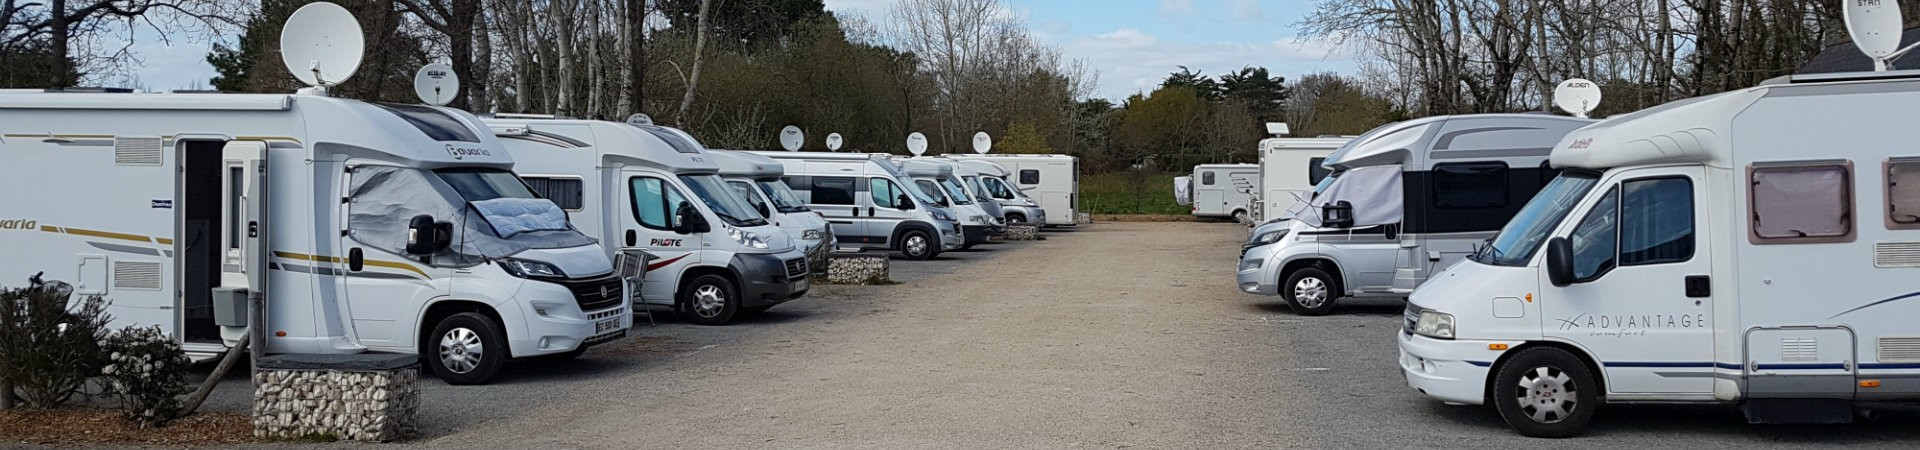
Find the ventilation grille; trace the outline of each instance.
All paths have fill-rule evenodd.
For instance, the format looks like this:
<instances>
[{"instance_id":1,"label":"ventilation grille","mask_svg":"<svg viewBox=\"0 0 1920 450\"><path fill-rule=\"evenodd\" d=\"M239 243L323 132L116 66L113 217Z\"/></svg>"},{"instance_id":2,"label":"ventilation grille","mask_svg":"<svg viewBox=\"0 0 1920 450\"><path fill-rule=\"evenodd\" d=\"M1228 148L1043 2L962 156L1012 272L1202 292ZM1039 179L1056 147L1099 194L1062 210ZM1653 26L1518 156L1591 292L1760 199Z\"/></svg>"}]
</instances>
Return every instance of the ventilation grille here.
<instances>
[{"instance_id":1,"label":"ventilation grille","mask_svg":"<svg viewBox=\"0 0 1920 450\"><path fill-rule=\"evenodd\" d=\"M1920 337L1880 337L1878 341L1878 361L1885 362L1920 362Z\"/></svg>"},{"instance_id":2,"label":"ventilation grille","mask_svg":"<svg viewBox=\"0 0 1920 450\"><path fill-rule=\"evenodd\" d=\"M1818 357L1818 344L1815 338L1801 337L1797 338L1781 338L1781 359L1786 362L1803 361L1816 361Z\"/></svg>"},{"instance_id":3,"label":"ventilation grille","mask_svg":"<svg viewBox=\"0 0 1920 450\"><path fill-rule=\"evenodd\" d=\"M145 290L161 290L161 285L162 264L157 262L127 262L115 261L113 265L113 284L114 288Z\"/></svg>"},{"instance_id":4,"label":"ventilation grille","mask_svg":"<svg viewBox=\"0 0 1920 450\"><path fill-rule=\"evenodd\" d=\"M1876 267L1888 268L1899 267L1920 267L1920 242L1881 242L1874 245L1874 263Z\"/></svg>"},{"instance_id":5,"label":"ventilation grille","mask_svg":"<svg viewBox=\"0 0 1920 450\"><path fill-rule=\"evenodd\" d=\"M115 163L119 165L158 166L163 163L163 155L161 137L115 137L114 141L115 153Z\"/></svg>"}]
</instances>

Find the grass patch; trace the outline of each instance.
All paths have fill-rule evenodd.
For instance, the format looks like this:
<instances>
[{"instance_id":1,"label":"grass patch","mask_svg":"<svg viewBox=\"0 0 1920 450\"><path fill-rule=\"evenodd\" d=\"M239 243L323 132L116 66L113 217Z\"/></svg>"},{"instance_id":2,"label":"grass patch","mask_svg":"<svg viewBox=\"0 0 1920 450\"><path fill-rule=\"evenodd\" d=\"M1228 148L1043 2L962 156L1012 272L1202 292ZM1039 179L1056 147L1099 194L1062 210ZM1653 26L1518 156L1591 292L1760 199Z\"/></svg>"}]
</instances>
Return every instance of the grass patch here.
<instances>
[{"instance_id":1,"label":"grass patch","mask_svg":"<svg viewBox=\"0 0 1920 450\"><path fill-rule=\"evenodd\" d=\"M1191 215L1191 207L1177 204L1173 192L1173 178L1186 174L1170 173L1153 173L1140 177L1124 172L1083 176L1081 184L1082 206L1094 214L1150 215Z\"/></svg>"}]
</instances>

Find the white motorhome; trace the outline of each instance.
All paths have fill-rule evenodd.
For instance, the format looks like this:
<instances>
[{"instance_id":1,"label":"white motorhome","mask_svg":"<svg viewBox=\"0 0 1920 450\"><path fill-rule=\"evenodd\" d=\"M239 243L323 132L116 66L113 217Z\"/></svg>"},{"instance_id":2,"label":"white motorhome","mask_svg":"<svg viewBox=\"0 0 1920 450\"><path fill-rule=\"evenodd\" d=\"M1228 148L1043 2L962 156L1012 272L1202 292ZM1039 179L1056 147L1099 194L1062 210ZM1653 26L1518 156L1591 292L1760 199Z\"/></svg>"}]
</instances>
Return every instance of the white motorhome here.
<instances>
[{"instance_id":1,"label":"white motorhome","mask_svg":"<svg viewBox=\"0 0 1920 450\"><path fill-rule=\"evenodd\" d=\"M977 192L977 198L989 199L1001 206L1002 212L1001 216L1007 224L1046 223L1046 211L1010 181L1011 172L999 164L989 160L966 160L956 159L962 166L972 168L978 177L963 176Z\"/></svg>"},{"instance_id":2,"label":"white motorhome","mask_svg":"<svg viewBox=\"0 0 1920 450\"><path fill-rule=\"evenodd\" d=\"M109 297L113 326L159 325L199 358L219 354L243 338L247 295L266 298L266 352L343 354L367 351L419 354L442 378L454 384L486 383L507 358L568 354L623 336L631 323L626 294L603 249L567 224L563 214L514 177L514 161L477 119L461 111L429 106L372 104L317 95L0 93L0 188L10 193L0 212L18 225L0 229L0 273L29 274L40 271L77 286L77 294Z\"/></svg>"},{"instance_id":3,"label":"white motorhome","mask_svg":"<svg viewBox=\"0 0 1920 450\"><path fill-rule=\"evenodd\" d=\"M982 173L979 167L949 158L927 157L914 160L932 162L950 167L954 175L948 188L950 195L963 196L981 209L987 216L989 223L987 234L991 236L1001 235L1006 225L1005 216L1005 208L997 201L988 196L980 180Z\"/></svg>"},{"instance_id":4,"label":"white motorhome","mask_svg":"<svg viewBox=\"0 0 1920 450\"><path fill-rule=\"evenodd\" d=\"M809 207L826 217L841 247L898 251L911 260L924 260L933 258L943 251L957 249L965 242L955 212L939 206L936 200L909 187L911 178L886 154L799 152L752 152L781 161L785 166L784 180Z\"/></svg>"},{"instance_id":5,"label":"white motorhome","mask_svg":"<svg viewBox=\"0 0 1920 450\"><path fill-rule=\"evenodd\" d=\"M962 229L963 244L958 248L965 250L988 241L988 236L994 225L991 217L965 193L950 163L929 158L895 159L910 179L909 189L917 189L919 193L935 200L937 205L955 212Z\"/></svg>"},{"instance_id":6,"label":"white motorhome","mask_svg":"<svg viewBox=\"0 0 1920 450\"><path fill-rule=\"evenodd\" d=\"M1214 219L1230 219L1244 223L1252 220L1251 211L1255 196L1260 192L1260 166L1252 164L1203 164L1194 166L1192 174L1187 180L1191 185L1187 191L1191 197L1191 214L1197 218Z\"/></svg>"},{"instance_id":7,"label":"white motorhome","mask_svg":"<svg viewBox=\"0 0 1920 450\"><path fill-rule=\"evenodd\" d=\"M1257 227L1244 249L1237 275L1238 286L1247 293L1282 296L1297 313L1316 316L1330 312L1339 297L1403 297L1435 268L1464 257L1514 215L1553 175L1545 163L1550 148L1570 131L1593 121L1545 114L1482 114L1423 118L1383 126L1361 136L1327 157L1324 164L1332 172L1307 200L1295 205L1292 218Z\"/></svg>"},{"instance_id":8,"label":"white motorhome","mask_svg":"<svg viewBox=\"0 0 1920 450\"><path fill-rule=\"evenodd\" d=\"M1601 403L1739 403L1754 422L1845 422L1869 402L1920 400L1920 331L1909 319L1920 314L1920 251L1920 152L1893 143L1910 139L1910 119L1920 114L1920 72L1880 72L1801 76L1742 90L1675 102L1594 124L1566 136L1551 153L1554 166L1565 169L1481 250L1414 291L1399 340L1402 369L1411 387L1447 403L1492 404L1513 428L1529 436L1569 436L1584 429Z\"/></svg>"},{"instance_id":9,"label":"white motorhome","mask_svg":"<svg viewBox=\"0 0 1920 450\"><path fill-rule=\"evenodd\" d=\"M783 182L784 166L777 160L749 152L729 150L709 150L708 153L718 165L720 174L736 192L748 201L750 205L793 238L809 256L809 262L823 263L825 255L836 245L830 228L822 215L806 207L805 203ZM815 265L814 270L823 270L824 266Z\"/></svg>"},{"instance_id":10,"label":"white motorhome","mask_svg":"<svg viewBox=\"0 0 1920 450\"><path fill-rule=\"evenodd\" d=\"M1327 156L1354 138L1350 136L1304 138L1300 137L1278 137L1262 139L1259 144L1259 169L1258 184L1260 190L1256 196L1251 214L1254 223L1264 223L1284 214L1286 208L1308 197L1313 188L1332 172L1323 165Z\"/></svg>"},{"instance_id":11,"label":"white motorhome","mask_svg":"<svg viewBox=\"0 0 1920 450\"><path fill-rule=\"evenodd\" d=\"M486 123L522 163L521 174L534 186L546 186L547 197L561 199L561 207L571 212L581 230L606 242L610 250L639 249L651 254L639 297L644 304L671 307L698 324L719 325L806 295L810 287L808 259L792 238L758 213L719 177L719 167L699 142L680 130L651 125L519 115L486 119Z\"/></svg>"},{"instance_id":12,"label":"white motorhome","mask_svg":"<svg viewBox=\"0 0 1920 450\"><path fill-rule=\"evenodd\" d=\"M949 154L945 157L960 160L978 160L994 162L1004 167L1012 173L1012 182L1028 196L1036 199L1040 206L1050 213L1041 224L1048 226L1075 226L1081 211L1079 200L1079 168L1077 158L1069 155L989 154Z\"/></svg>"}]
</instances>

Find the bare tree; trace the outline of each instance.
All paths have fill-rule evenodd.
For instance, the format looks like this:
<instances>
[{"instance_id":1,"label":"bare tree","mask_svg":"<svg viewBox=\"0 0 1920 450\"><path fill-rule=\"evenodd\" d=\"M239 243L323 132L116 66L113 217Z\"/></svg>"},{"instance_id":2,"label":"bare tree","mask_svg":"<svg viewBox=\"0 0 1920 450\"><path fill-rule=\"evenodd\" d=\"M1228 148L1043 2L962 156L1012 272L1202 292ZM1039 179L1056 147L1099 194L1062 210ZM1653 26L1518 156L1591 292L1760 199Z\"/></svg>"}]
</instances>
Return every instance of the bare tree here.
<instances>
[{"instance_id":1,"label":"bare tree","mask_svg":"<svg viewBox=\"0 0 1920 450\"><path fill-rule=\"evenodd\" d=\"M154 30L164 41L178 34L199 35L218 34L241 25L247 6L224 0L57 0L35 1L4 0L0 5L0 56L7 56L9 66L14 65L13 58L32 56L43 63L37 84L49 87L72 87L80 82L85 68L124 62L133 57L127 47L96 49L85 46L76 50L76 43L89 41L106 33L124 33L129 37L134 27L144 26ZM0 68L1 73L18 68Z\"/></svg>"},{"instance_id":2,"label":"bare tree","mask_svg":"<svg viewBox=\"0 0 1920 450\"><path fill-rule=\"evenodd\" d=\"M703 53L707 38L708 16L712 0L702 0L698 15L694 52L690 72L687 77L685 93L674 117L677 126L684 127L689 123L687 117L692 106L694 100L703 62Z\"/></svg>"}]
</instances>

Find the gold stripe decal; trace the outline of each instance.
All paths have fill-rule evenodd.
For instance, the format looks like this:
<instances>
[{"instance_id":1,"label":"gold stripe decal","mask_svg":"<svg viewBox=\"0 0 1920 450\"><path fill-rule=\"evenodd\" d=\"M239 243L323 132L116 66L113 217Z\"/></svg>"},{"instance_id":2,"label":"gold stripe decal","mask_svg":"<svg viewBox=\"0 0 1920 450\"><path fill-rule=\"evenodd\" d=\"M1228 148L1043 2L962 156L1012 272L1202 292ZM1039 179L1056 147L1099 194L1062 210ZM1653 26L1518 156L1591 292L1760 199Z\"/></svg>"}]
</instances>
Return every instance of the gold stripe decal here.
<instances>
[{"instance_id":1,"label":"gold stripe decal","mask_svg":"<svg viewBox=\"0 0 1920 450\"><path fill-rule=\"evenodd\" d=\"M145 236L121 233L93 230L67 227L63 229L65 234L133 241L145 243L152 242L152 238Z\"/></svg>"},{"instance_id":2,"label":"gold stripe decal","mask_svg":"<svg viewBox=\"0 0 1920 450\"><path fill-rule=\"evenodd\" d=\"M341 258L290 252L274 251L274 256L284 258L316 262L324 262L336 264L343 264L347 261ZM409 271L430 279L429 275L422 270L412 265L395 261L365 260L364 264L370 266L391 268Z\"/></svg>"}]
</instances>

